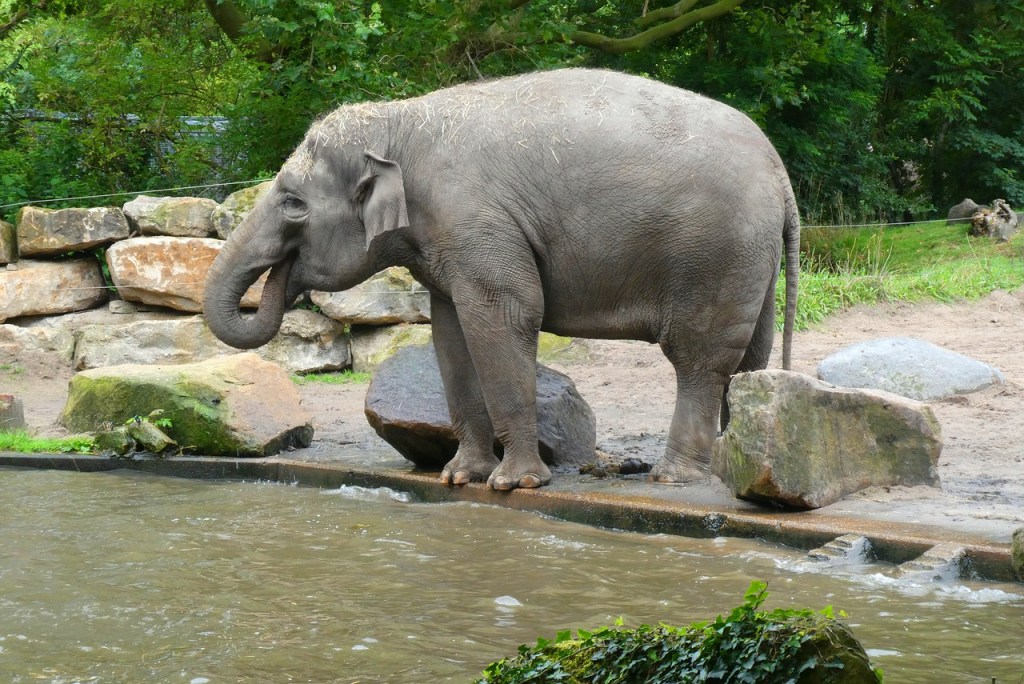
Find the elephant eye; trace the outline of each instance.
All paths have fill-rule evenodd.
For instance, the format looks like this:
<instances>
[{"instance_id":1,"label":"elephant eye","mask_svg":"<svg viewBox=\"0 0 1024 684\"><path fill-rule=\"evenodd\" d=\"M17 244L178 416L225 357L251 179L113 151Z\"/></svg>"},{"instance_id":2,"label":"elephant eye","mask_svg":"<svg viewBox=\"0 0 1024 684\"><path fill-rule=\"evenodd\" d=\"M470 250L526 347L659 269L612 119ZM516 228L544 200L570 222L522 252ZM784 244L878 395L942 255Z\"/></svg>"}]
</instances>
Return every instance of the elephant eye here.
<instances>
[{"instance_id":1,"label":"elephant eye","mask_svg":"<svg viewBox=\"0 0 1024 684\"><path fill-rule=\"evenodd\" d=\"M282 209L287 217L298 219L305 217L309 211L305 202L299 198L293 195L287 195L282 204Z\"/></svg>"}]
</instances>

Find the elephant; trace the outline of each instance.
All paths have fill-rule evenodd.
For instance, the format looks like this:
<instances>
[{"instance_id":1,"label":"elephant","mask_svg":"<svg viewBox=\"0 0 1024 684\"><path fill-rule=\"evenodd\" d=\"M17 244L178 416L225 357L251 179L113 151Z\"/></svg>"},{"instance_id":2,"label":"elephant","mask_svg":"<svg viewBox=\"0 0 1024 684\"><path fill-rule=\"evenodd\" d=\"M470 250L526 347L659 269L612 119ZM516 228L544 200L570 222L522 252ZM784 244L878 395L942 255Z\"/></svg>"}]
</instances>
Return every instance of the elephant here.
<instances>
[{"instance_id":1,"label":"elephant","mask_svg":"<svg viewBox=\"0 0 1024 684\"><path fill-rule=\"evenodd\" d=\"M432 335L459 450L439 475L447 486L486 481L493 490L540 487L550 482L552 473L538 455L536 419L536 355L539 330L572 337L641 340L658 344L675 369L677 396L664 455L650 475L655 482L683 482L706 479L731 375L767 367L775 329L775 288L786 253L783 367L789 369L797 291L800 225L793 189L779 155L761 130L745 114L715 100L651 80L611 70L561 69L459 85L407 100L344 105L313 123L268 190L226 242L207 274L203 310L210 329L226 344L244 349L262 346L278 332L284 311L305 290L338 291L352 287L388 266L405 266L430 292ZM255 313L240 311L241 294L269 269L261 301ZM500 461L493 451L495 437L505 452Z\"/></svg>"}]
</instances>

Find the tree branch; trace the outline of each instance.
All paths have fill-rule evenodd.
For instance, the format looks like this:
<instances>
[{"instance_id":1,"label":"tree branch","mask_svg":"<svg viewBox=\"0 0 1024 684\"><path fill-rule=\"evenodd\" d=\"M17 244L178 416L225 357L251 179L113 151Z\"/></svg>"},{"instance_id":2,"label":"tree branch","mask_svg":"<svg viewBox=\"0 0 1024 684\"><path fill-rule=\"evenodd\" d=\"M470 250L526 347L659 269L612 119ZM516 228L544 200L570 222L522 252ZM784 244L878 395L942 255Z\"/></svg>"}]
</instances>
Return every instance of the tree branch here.
<instances>
[{"instance_id":1,"label":"tree branch","mask_svg":"<svg viewBox=\"0 0 1024 684\"><path fill-rule=\"evenodd\" d=\"M262 36L251 36L246 33L248 19L232 0L205 0L205 6L219 28L232 43L258 61L269 64L274 62L279 51Z\"/></svg>"},{"instance_id":2,"label":"tree branch","mask_svg":"<svg viewBox=\"0 0 1024 684\"><path fill-rule=\"evenodd\" d=\"M562 36L557 36L542 42L564 42L577 44L611 54L621 54L645 48L653 43L679 33L696 24L714 19L727 14L746 0L718 0L704 7L692 9L701 0L680 0L673 5L655 10L635 19L633 23L642 30L630 36L618 38L588 31L574 31ZM494 25L488 31L468 38L465 42L467 52L477 56L504 49L543 41L520 32L512 31L499 31ZM506 0L506 6L510 9L523 9L531 0Z\"/></svg>"},{"instance_id":3,"label":"tree branch","mask_svg":"<svg viewBox=\"0 0 1024 684\"><path fill-rule=\"evenodd\" d=\"M657 41L679 33L693 25L725 15L743 3L745 0L720 0L711 5L694 10L688 10L687 7L692 7L696 0L682 0L676 5L649 13L648 17L657 14L662 17L677 16L626 38L613 38L596 33L584 31L573 32L568 37L570 42L602 51L611 54L622 54L644 48ZM653 21L646 21L646 16L636 22L641 25L650 25Z\"/></svg>"}]
</instances>

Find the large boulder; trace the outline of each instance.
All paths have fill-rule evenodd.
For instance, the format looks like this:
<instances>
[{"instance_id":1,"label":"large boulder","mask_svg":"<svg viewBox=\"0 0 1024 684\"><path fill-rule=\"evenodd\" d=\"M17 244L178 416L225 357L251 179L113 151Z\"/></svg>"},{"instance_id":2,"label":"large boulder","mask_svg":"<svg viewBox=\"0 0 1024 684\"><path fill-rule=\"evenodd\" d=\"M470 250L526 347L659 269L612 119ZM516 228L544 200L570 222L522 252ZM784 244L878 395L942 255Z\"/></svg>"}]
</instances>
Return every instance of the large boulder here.
<instances>
[{"instance_id":1,"label":"large boulder","mask_svg":"<svg viewBox=\"0 0 1024 684\"><path fill-rule=\"evenodd\" d=\"M331 293L315 291L311 292L311 298L324 314L343 323L355 325L389 325L401 323L421 323L430 321L430 296L428 291L414 279L405 268L391 267L360 284L345 291Z\"/></svg>"},{"instance_id":2,"label":"large boulder","mask_svg":"<svg viewBox=\"0 0 1024 684\"><path fill-rule=\"evenodd\" d=\"M310 416L301 408L299 394L285 371L278 366L250 352L191 364L175 365L125 365L84 371L75 375L69 385L69 397L59 420L70 430L82 433L122 425L138 416L145 417L159 410L161 419L170 421L161 429L186 451L209 456L251 457L272 455L290 447L305 447L311 443L313 432Z\"/></svg>"},{"instance_id":3,"label":"large boulder","mask_svg":"<svg viewBox=\"0 0 1024 684\"><path fill-rule=\"evenodd\" d=\"M916 338L897 337L871 340L848 346L827 357L818 366L817 373L819 378L832 384L847 387L883 390L921 401L932 401L958 394L970 393L1004 381L1003 373L989 365Z\"/></svg>"},{"instance_id":4,"label":"large boulder","mask_svg":"<svg viewBox=\"0 0 1024 684\"><path fill-rule=\"evenodd\" d=\"M140 195L134 199L124 204L122 209L131 226L144 235L154 236L158 235L184 237L210 237L216 235L213 219L213 214L219 204L212 199L188 197L156 197Z\"/></svg>"},{"instance_id":5,"label":"large boulder","mask_svg":"<svg viewBox=\"0 0 1024 684\"><path fill-rule=\"evenodd\" d=\"M91 257L53 261L20 260L16 267L0 269L0 323L16 317L65 313L87 309L101 305L107 301L108 294L99 263Z\"/></svg>"},{"instance_id":6,"label":"large boulder","mask_svg":"<svg viewBox=\"0 0 1024 684\"><path fill-rule=\"evenodd\" d=\"M75 208L54 210L30 206L20 208L16 218L18 250L21 257L54 256L70 252L87 250L127 238L129 234L129 225L121 210L113 207L82 209Z\"/></svg>"},{"instance_id":7,"label":"large boulder","mask_svg":"<svg viewBox=\"0 0 1024 684\"><path fill-rule=\"evenodd\" d=\"M17 260L17 246L16 231L14 225L4 221L0 220L0 265L8 264Z\"/></svg>"},{"instance_id":8,"label":"large boulder","mask_svg":"<svg viewBox=\"0 0 1024 684\"><path fill-rule=\"evenodd\" d=\"M811 509L826 506L849 494L874 485L938 485L937 465L942 446L941 429L929 406L891 393L836 387L802 374L788 371L770 370L736 375L730 386L728 398L731 419L726 431L713 447L712 470L741 498L788 508Z\"/></svg>"},{"instance_id":9,"label":"large boulder","mask_svg":"<svg viewBox=\"0 0 1024 684\"><path fill-rule=\"evenodd\" d=\"M244 188L231 194L214 210L212 219L217 236L225 241L253 207L260 197L267 192L272 184L272 181L266 181L255 186Z\"/></svg>"},{"instance_id":10,"label":"large boulder","mask_svg":"<svg viewBox=\"0 0 1024 684\"><path fill-rule=\"evenodd\" d=\"M126 239L117 243L106 250L106 258L112 281L123 299L195 313L202 311L203 292L208 271L224 243L220 240L209 238L190 238L162 236ZM248 289L242 300L243 307L258 307L266 274Z\"/></svg>"},{"instance_id":11,"label":"large boulder","mask_svg":"<svg viewBox=\"0 0 1024 684\"><path fill-rule=\"evenodd\" d=\"M453 430L433 344L403 347L378 367L366 395L365 410L368 421L381 437L419 468L438 471L454 456L458 445ZM592 411L568 377L539 364L537 376L538 439L541 458L551 466L577 466L595 462L596 421Z\"/></svg>"},{"instance_id":12,"label":"large boulder","mask_svg":"<svg viewBox=\"0 0 1024 684\"><path fill-rule=\"evenodd\" d=\"M182 364L232 354L238 351L219 341L208 328L200 315L160 320L142 320L118 325L106 324L86 325L77 330L74 350L73 367L78 370L126 364ZM350 366L348 343L343 326L321 315L304 309L286 312L280 331L271 341L255 352L263 358L277 363L293 374L338 370Z\"/></svg>"}]
</instances>

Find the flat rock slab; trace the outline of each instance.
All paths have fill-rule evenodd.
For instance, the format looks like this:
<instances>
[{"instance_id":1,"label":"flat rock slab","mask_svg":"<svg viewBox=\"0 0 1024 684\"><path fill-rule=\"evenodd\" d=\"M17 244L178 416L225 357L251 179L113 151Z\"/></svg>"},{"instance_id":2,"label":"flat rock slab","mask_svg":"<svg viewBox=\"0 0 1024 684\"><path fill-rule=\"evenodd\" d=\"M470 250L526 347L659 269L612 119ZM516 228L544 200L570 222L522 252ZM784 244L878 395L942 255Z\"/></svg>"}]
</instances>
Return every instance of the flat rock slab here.
<instances>
[{"instance_id":1,"label":"flat rock slab","mask_svg":"<svg viewBox=\"0 0 1024 684\"><path fill-rule=\"evenodd\" d=\"M252 353L242 353L197 363L176 365L121 365L79 372L70 382L68 398L60 420L71 431L90 432L123 425L137 416L147 416L156 411L170 424L163 431L185 450L207 456L255 457L272 455L290 447L306 447L311 443L313 432L310 416L301 408L299 394L287 374L276 364L264 360Z\"/></svg>"},{"instance_id":2,"label":"flat rock slab","mask_svg":"<svg viewBox=\"0 0 1024 684\"><path fill-rule=\"evenodd\" d=\"M422 469L441 470L454 455L458 446L453 430L433 344L403 347L379 366L367 392L365 410L369 422L378 434L409 460ZM592 411L568 377L538 364L537 382L538 402L538 436L540 456L550 466L576 466L595 462L596 420ZM500 453L500 445L496 445L496 453Z\"/></svg>"},{"instance_id":3,"label":"flat rock slab","mask_svg":"<svg viewBox=\"0 0 1024 684\"><path fill-rule=\"evenodd\" d=\"M934 401L958 394L974 392L1005 381L1002 373L990 365L919 339L907 337L896 337L871 340L846 347L826 358L818 366L817 374L820 379L838 386L882 390L920 401Z\"/></svg>"}]
</instances>

